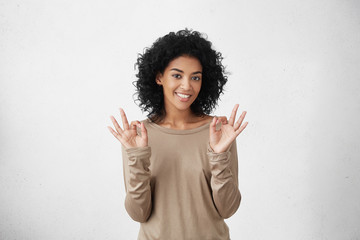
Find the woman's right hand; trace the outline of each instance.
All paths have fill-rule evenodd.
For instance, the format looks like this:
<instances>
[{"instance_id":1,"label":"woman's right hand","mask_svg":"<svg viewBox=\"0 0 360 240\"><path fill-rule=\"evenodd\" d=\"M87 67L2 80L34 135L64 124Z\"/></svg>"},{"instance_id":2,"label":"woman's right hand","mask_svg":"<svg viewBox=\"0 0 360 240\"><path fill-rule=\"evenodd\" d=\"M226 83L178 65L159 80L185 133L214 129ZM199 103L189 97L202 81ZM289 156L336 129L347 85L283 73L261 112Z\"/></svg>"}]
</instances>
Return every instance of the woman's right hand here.
<instances>
[{"instance_id":1,"label":"woman's right hand","mask_svg":"<svg viewBox=\"0 0 360 240\"><path fill-rule=\"evenodd\" d=\"M148 140L147 131L145 127L143 122L136 121L132 121L130 125L130 127L124 111L121 107L120 110L120 114L122 119L123 125L124 130L120 127L116 120L113 116L109 116L116 130L115 132L109 125L108 128L113 135L119 140L126 149L128 148L139 147L144 147L148 146ZM141 136L137 135L136 126L139 126L141 129Z\"/></svg>"}]
</instances>

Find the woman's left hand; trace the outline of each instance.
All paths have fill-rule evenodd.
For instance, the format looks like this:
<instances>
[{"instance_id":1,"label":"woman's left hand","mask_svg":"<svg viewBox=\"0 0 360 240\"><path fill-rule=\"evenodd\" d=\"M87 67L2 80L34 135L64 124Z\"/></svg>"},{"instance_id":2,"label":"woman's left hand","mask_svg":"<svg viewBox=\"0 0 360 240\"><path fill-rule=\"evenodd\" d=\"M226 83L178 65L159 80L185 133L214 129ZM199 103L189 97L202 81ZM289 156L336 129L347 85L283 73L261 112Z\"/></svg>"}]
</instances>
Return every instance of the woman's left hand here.
<instances>
[{"instance_id":1,"label":"woman's left hand","mask_svg":"<svg viewBox=\"0 0 360 240\"><path fill-rule=\"evenodd\" d=\"M244 130L248 123L246 122L241 126L243 120L246 114L246 111L243 111L238 121L234 124L238 107L239 107L239 104L236 104L233 109L228 124L221 124L221 128L218 130L216 130L216 124L221 121L215 116L212 121L210 125L210 134L209 138L210 146L215 153L219 153L224 152L229 148L231 144L240 133Z\"/></svg>"}]
</instances>

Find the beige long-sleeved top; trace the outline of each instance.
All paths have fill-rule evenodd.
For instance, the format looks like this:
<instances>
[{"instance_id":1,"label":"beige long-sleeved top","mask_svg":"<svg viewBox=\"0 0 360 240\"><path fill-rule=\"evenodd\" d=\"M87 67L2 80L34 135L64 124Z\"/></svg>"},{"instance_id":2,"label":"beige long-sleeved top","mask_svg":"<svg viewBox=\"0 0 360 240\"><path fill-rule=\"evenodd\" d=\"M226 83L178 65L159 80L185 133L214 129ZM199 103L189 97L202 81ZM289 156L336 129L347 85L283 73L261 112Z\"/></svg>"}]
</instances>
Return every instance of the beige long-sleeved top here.
<instances>
[{"instance_id":1,"label":"beige long-sleeved top","mask_svg":"<svg viewBox=\"0 0 360 240\"><path fill-rule=\"evenodd\" d=\"M224 219L233 215L240 205L241 195L238 186L238 164L236 139L225 153L214 153L209 144L209 132L210 122L197 128L182 130L166 128L156 124L147 118L143 121L148 133L148 146L125 149L122 145L123 168L125 187L126 191L125 208L132 219L141 223L138 240L191 240L230 240L229 229ZM140 127L136 130L140 136Z\"/></svg>"}]
</instances>

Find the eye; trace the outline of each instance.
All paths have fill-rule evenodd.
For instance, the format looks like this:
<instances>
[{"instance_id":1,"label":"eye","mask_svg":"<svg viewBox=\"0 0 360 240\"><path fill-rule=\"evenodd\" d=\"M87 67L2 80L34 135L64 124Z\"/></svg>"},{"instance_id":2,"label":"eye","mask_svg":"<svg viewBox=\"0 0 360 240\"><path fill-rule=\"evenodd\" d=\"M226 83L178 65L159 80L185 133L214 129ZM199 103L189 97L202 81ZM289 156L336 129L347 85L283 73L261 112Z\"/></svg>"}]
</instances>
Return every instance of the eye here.
<instances>
[{"instance_id":1,"label":"eye","mask_svg":"<svg viewBox=\"0 0 360 240\"><path fill-rule=\"evenodd\" d=\"M172 75L174 78L178 78L177 79L181 78L181 75L179 74L174 74Z\"/></svg>"},{"instance_id":2,"label":"eye","mask_svg":"<svg viewBox=\"0 0 360 240\"><path fill-rule=\"evenodd\" d=\"M197 76L193 76L192 79L198 81L202 80L201 79L201 78Z\"/></svg>"}]
</instances>

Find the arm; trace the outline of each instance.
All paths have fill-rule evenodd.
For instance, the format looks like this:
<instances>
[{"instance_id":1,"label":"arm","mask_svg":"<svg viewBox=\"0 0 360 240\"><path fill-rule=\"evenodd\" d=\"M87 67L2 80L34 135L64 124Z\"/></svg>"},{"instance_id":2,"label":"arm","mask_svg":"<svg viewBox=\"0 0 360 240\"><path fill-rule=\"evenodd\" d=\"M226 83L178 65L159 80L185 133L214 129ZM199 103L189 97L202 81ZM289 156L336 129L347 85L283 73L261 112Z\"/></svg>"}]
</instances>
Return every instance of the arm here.
<instances>
[{"instance_id":1,"label":"arm","mask_svg":"<svg viewBox=\"0 0 360 240\"><path fill-rule=\"evenodd\" d=\"M207 153L209 158L211 173L212 176L210 182L214 202L220 216L224 218L228 218L234 214L240 205L241 195L238 186L238 165L236 141L236 137L244 130L248 123L246 121L242 126L242 122L246 114L244 110L239 119L235 123L236 114L239 106L237 103L234 107L228 122L228 124L221 124L218 130L215 124L222 122L215 116L210 124L209 133L209 140L207 148Z\"/></svg>"},{"instance_id":2,"label":"arm","mask_svg":"<svg viewBox=\"0 0 360 240\"><path fill-rule=\"evenodd\" d=\"M207 154L209 159L211 170L212 175L211 180L211 186L213 193L213 198L217 209L220 215L224 218L228 218L232 216L237 210L240 204L241 199L241 195L238 186L238 159L237 155L236 138L226 152L216 153L212 150L208 142L207 150Z\"/></svg>"},{"instance_id":3,"label":"arm","mask_svg":"<svg viewBox=\"0 0 360 240\"><path fill-rule=\"evenodd\" d=\"M125 202L125 206L126 210L131 218L136 221L141 222L146 222L150 215L152 207L150 182L151 174L149 167L150 165L151 147L135 147L126 149L122 146L123 169L126 194Z\"/></svg>"},{"instance_id":4,"label":"arm","mask_svg":"<svg viewBox=\"0 0 360 240\"><path fill-rule=\"evenodd\" d=\"M123 171L124 177L124 182L126 191L125 208L132 219L139 222L146 222L149 216L150 216L152 203L151 202L151 193L150 182L151 174L149 169L150 163L151 149L148 145L148 134L143 122L137 121L132 121L130 125L129 124L124 110L120 107L120 112L124 129L122 129L114 117L110 116L116 130L113 130L109 125L108 127L109 131L121 142L122 146Z\"/></svg>"}]
</instances>

